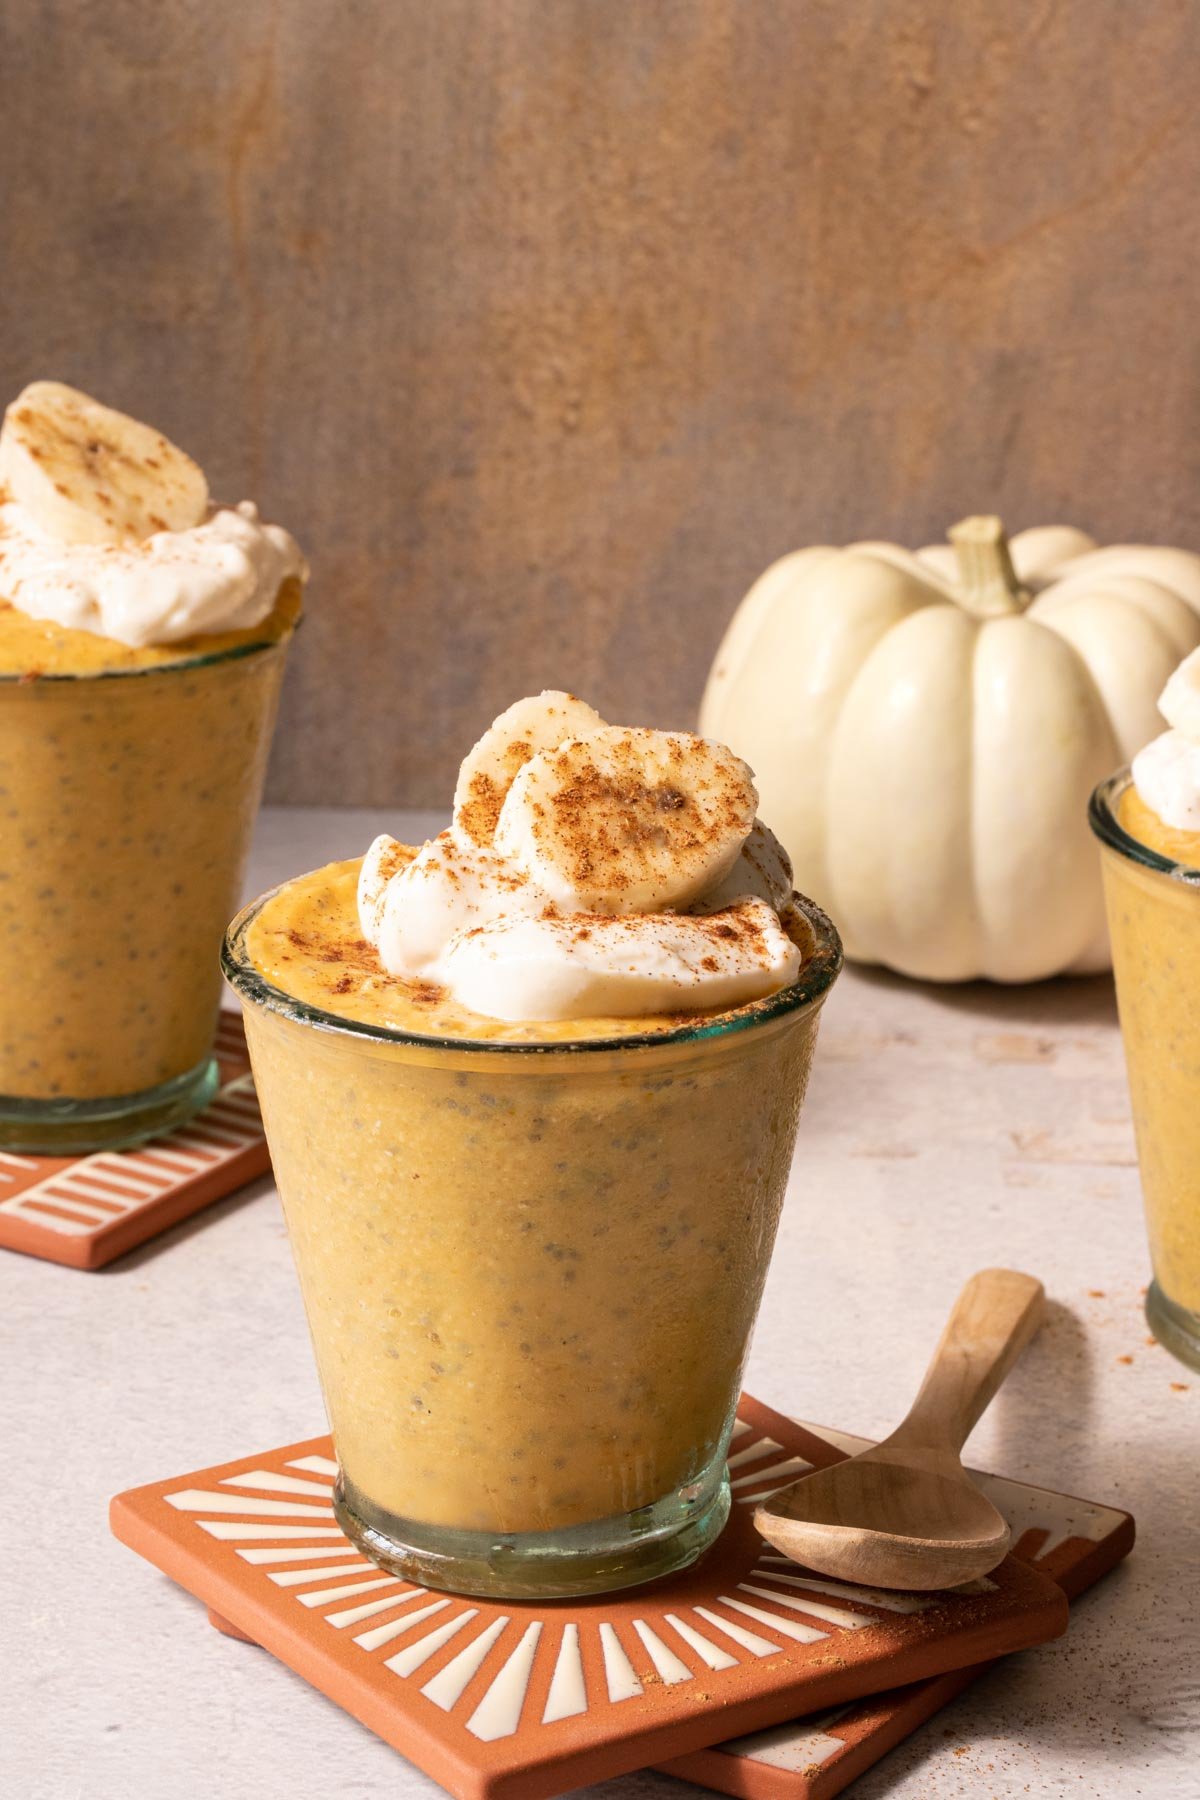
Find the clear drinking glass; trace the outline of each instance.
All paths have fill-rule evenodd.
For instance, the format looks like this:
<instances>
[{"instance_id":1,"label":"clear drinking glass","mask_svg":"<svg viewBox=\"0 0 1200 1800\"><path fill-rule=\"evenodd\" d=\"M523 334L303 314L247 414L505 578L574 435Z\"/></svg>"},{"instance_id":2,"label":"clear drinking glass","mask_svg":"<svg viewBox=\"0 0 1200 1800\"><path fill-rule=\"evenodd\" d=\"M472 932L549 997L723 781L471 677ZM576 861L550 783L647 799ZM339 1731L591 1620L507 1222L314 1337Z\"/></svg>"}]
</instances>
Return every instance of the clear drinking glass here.
<instances>
[{"instance_id":1,"label":"clear drinking glass","mask_svg":"<svg viewBox=\"0 0 1200 1800\"><path fill-rule=\"evenodd\" d=\"M181 1121L208 1101L217 1081L212 1046L221 986L217 962L224 926L237 903L270 745L290 630L176 663L88 675L0 676L0 1148L63 1154L136 1141Z\"/></svg>"},{"instance_id":2,"label":"clear drinking glass","mask_svg":"<svg viewBox=\"0 0 1200 1800\"><path fill-rule=\"evenodd\" d=\"M1155 1336L1179 1359L1200 1370L1200 870L1174 862L1132 837L1119 822L1119 807L1132 778L1126 768L1097 788L1090 803L1090 824L1100 843L1120 1019L1127 1066L1154 1277L1147 1294L1146 1317Z\"/></svg>"},{"instance_id":3,"label":"clear drinking glass","mask_svg":"<svg viewBox=\"0 0 1200 1800\"><path fill-rule=\"evenodd\" d=\"M226 940L225 973L243 999L254 1072L340 1467L334 1508L351 1540L382 1566L437 1587L475 1594L550 1597L604 1591L651 1579L692 1562L718 1534L730 1508L724 1465L742 1368L771 1253L823 1000L841 965L841 947L831 922L806 901L797 914L807 959L797 984L737 1013L653 1035L544 1044L430 1039L358 1024L298 1003L262 980L245 951L245 934L262 901L236 919Z\"/></svg>"}]
</instances>

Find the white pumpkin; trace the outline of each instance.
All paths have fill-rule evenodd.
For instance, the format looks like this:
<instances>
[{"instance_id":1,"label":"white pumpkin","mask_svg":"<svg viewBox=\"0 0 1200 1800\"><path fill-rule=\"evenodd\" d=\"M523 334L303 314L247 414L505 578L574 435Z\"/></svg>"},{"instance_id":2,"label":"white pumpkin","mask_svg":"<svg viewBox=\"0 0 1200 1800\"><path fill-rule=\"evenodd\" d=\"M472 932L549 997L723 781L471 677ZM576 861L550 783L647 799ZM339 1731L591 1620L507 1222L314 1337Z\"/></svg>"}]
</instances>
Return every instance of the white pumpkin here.
<instances>
[{"instance_id":1,"label":"white pumpkin","mask_svg":"<svg viewBox=\"0 0 1200 1800\"><path fill-rule=\"evenodd\" d=\"M998 520L978 517L953 528L950 544L912 552L882 542L801 550L770 567L743 600L719 649L702 704L701 731L730 744L757 772L761 815L785 842L799 886L832 913L852 957L927 979L1022 981L1109 966L1098 862L1085 817L1089 791L1162 729L1155 703L1169 673L1200 640L1200 556L1161 546L1098 547L1082 531L1044 526L1006 540Z\"/></svg>"}]
</instances>

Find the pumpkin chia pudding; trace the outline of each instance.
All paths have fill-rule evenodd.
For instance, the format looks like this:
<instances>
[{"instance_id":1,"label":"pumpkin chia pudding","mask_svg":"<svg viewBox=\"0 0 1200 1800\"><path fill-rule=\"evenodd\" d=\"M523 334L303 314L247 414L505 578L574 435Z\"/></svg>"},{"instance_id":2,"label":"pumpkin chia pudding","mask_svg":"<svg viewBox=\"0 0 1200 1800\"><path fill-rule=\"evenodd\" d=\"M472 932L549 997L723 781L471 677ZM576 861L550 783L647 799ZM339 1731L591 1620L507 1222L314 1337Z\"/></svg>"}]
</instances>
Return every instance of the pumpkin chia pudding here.
<instances>
[{"instance_id":1,"label":"pumpkin chia pudding","mask_svg":"<svg viewBox=\"0 0 1200 1800\"><path fill-rule=\"evenodd\" d=\"M1200 1006L1200 658L1195 651L1168 681L1159 705L1171 728L1135 757L1132 769L1105 784L1092 799L1091 822L1100 840L1114 965L1154 1275L1146 1300L1147 1319L1159 1340L1183 1361L1200 1370Z\"/></svg>"},{"instance_id":2,"label":"pumpkin chia pudding","mask_svg":"<svg viewBox=\"0 0 1200 1800\"><path fill-rule=\"evenodd\" d=\"M729 1508L723 1463L745 1355L770 1256L823 999L840 966L840 944L825 915L792 893L787 857L756 817L751 771L724 748L686 734L611 728L570 695L542 694L503 713L465 760L451 828L419 849L380 837L363 858L303 875L245 910L227 938L225 970L244 999L251 1056L341 1471L335 1501L349 1535L384 1566L460 1591L542 1596L597 1591L648 1579L695 1559L719 1531Z\"/></svg>"},{"instance_id":3,"label":"pumpkin chia pudding","mask_svg":"<svg viewBox=\"0 0 1200 1800\"><path fill-rule=\"evenodd\" d=\"M9 407L0 436L0 816L5 852L0 862L0 1146L63 1153L136 1139L183 1119L208 1097L216 1076L211 1051L220 990L217 955L224 923L236 902L265 768L289 638L300 616L305 566L289 534L261 523L253 506L211 507L202 471L157 432L56 383L38 382Z\"/></svg>"}]
</instances>

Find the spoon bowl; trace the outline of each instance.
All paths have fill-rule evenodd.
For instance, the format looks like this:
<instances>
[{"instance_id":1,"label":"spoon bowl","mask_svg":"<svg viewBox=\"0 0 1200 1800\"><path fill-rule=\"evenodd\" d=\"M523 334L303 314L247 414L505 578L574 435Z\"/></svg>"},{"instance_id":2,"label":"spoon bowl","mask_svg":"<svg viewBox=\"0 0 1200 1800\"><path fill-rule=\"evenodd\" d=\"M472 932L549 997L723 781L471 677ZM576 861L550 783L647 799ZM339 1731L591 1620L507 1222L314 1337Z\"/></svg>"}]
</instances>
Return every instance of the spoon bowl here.
<instances>
[{"instance_id":1,"label":"spoon bowl","mask_svg":"<svg viewBox=\"0 0 1200 1800\"><path fill-rule=\"evenodd\" d=\"M1016 1271L986 1270L972 1277L959 1296L912 1410L895 1432L878 1446L793 1482L764 1501L755 1512L758 1533L785 1555L820 1574L880 1588L934 1590L959 1586L988 1574L1005 1556L1012 1536L1005 1520L962 1467L958 1453L980 1415L1040 1324L1045 1297L1041 1283Z\"/></svg>"},{"instance_id":2,"label":"spoon bowl","mask_svg":"<svg viewBox=\"0 0 1200 1800\"><path fill-rule=\"evenodd\" d=\"M1007 1552L1012 1533L1000 1513L963 1472L868 1460L877 1453L868 1452L805 1477L760 1507L755 1520L761 1535L785 1555L836 1578L870 1586L916 1589L956 1587L979 1578L994 1568Z\"/></svg>"}]
</instances>

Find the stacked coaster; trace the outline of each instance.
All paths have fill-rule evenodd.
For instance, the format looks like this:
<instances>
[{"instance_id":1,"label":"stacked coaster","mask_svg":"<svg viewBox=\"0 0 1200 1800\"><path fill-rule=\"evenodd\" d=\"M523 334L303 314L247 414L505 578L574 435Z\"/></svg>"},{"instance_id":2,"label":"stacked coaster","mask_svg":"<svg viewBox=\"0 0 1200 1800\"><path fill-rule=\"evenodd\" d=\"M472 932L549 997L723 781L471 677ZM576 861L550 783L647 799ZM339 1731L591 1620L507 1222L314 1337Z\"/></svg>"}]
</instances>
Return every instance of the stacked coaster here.
<instances>
[{"instance_id":1,"label":"stacked coaster","mask_svg":"<svg viewBox=\"0 0 1200 1800\"><path fill-rule=\"evenodd\" d=\"M865 1699L845 1708L798 1718L773 1729L732 1740L662 1765L667 1772L747 1800L830 1800L984 1673L989 1664L979 1664ZM1127 1512L1003 1478L977 1473L977 1481L1011 1526L1014 1553L1051 1578L1072 1600L1115 1566L1133 1548L1135 1520ZM870 1446L868 1439L816 1426L807 1428L835 1450L851 1456ZM755 1485L754 1500L762 1499L776 1483L769 1479L763 1489ZM757 1442L749 1447L756 1464L762 1447ZM818 1467L836 1457L813 1458Z\"/></svg>"},{"instance_id":2,"label":"stacked coaster","mask_svg":"<svg viewBox=\"0 0 1200 1800\"><path fill-rule=\"evenodd\" d=\"M207 1108L183 1126L131 1149L62 1157L23 1155L0 1152L0 1246L82 1269L94 1270L232 1192L269 1169L269 1160L239 1013L222 1011L215 1045L221 1085Z\"/></svg>"},{"instance_id":3,"label":"stacked coaster","mask_svg":"<svg viewBox=\"0 0 1200 1800\"><path fill-rule=\"evenodd\" d=\"M1046 1570L1011 1556L989 1579L952 1594L909 1596L862 1589L819 1578L768 1551L752 1527L752 1503L807 1468L835 1461L859 1441L802 1427L746 1397L730 1459L736 1506L718 1545L692 1570L624 1593L539 1605L442 1595L384 1572L355 1551L335 1522L329 1498L336 1469L328 1437L284 1447L122 1494L112 1504L114 1533L204 1601L220 1628L262 1644L463 1800L509 1794L531 1800L653 1764L731 1793L825 1800L959 1690L988 1658L1050 1639L1066 1628L1066 1595L1047 1570L1075 1570L1079 1586L1119 1559L1133 1538L1128 1516L1001 1481L991 1490L1027 1548L1042 1552Z\"/></svg>"}]
</instances>

